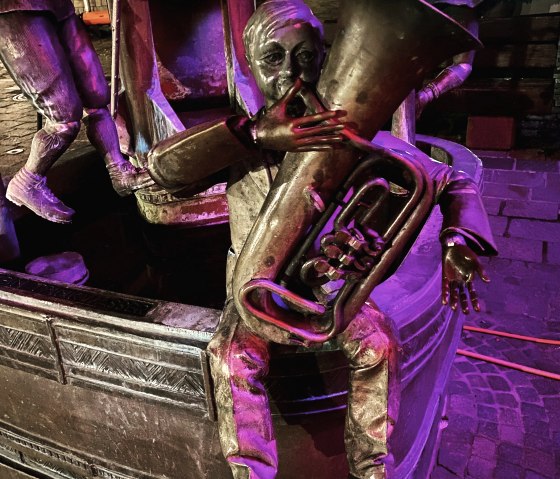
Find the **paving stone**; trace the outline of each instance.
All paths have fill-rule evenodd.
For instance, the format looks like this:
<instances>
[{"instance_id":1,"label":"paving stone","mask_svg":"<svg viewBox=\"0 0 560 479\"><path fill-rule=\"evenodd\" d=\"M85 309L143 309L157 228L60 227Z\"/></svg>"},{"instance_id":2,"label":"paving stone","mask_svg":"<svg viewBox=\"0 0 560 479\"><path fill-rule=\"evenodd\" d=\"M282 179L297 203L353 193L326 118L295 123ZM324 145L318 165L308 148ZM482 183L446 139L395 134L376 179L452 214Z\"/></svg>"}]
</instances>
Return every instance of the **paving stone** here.
<instances>
[{"instance_id":1,"label":"paving stone","mask_svg":"<svg viewBox=\"0 0 560 479\"><path fill-rule=\"evenodd\" d=\"M525 479L548 479L547 476L544 476L540 474L530 470L527 470L525 474Z\"/></svg>"},{"instance_id":2,"label":"paving stone","mask_svg":"<svg viewBox=\"0 0 560 479\"><path fill-rule=\"evenodd\" d=\"M521 401L525 402L540 403L541 401L540 397L533 387L516 387L515 389Z\"/></svg>"},{"instance_id":3,"label":"paving stone","mask_svg":"<svg viewBox=\"0 0 560 479\"><path fill-rule=\"evenodd\" d=\"M450 425L452 425L454 429L458 431L462 431L474 434L477 429L477 418L465 415L464 415L459 412L452 417L450 417Z\"/></svg>"},{"instance_id":4,"label":"paving stone","mask_svg":"<svg viewBox=\"0 0 560 479\"><path fill-rule=\"evenodd\" d=\"M456 479L460 476L458 476L449 471L443 467L439 466L440 467L436 467L430 476L430 479Z\"/></svg>"},{"instance_id":5,"label":"paving stone","mask_svg":"<svg viewBox=\"0 0 560 479\"><path fill-rule=\"evenodd\" d=\"M492 422L486 421L480 421L478 424L478 433L482 436L494 439L499 439L500 435L497 424Z\"/></svg>"},{"instance_id":6,"label":"paving stone","mask_svg":"<svg viewBox=\"0 0 560 479\"><path fill-rule=\"evenodd\" d=\"M547 263L555 265L560 265L560 242L547 242L546 257Z\"/></svg>"},{"instance_id":7,"label":"paving stone","mask_svg":"<svg viewBox=\"0 0 560 479\"><path fill-rule=\"evenodd\" d=\"M510 156L509 151L499 150L492 150L476 149L472 149L473 153L477 156L483 160L485 159L492 158L510 158Z\"/></svg>"},{"instance_id":8,"label":"paving stone","mask_svg":"<svg viewBox=\"0 0 560 479\"><path fill-rule=\"evenodd\" d=\"M554 456L532 448L525 448L523 456L523 463L524 468L537 472L551 478L557 478L557 472Z\"/></svg>"},{"instance_id":9,"label":"paving stone","mask_svg":"<svg viewBox=\"0 0 560 479\"><path fill-rule=\"evenodd\" d=\"M527 434L531 434L538 435L543 434L543 432L548 431L549 425L549 423L544 421L529 421L524 424L524 429Z\"/></svg>"},{"instance_id":10,"label":"paving stone","mask_svg":"<svg viewBox=\"0 0 560 479\"><path fill-rule=\"evenodd\" d=\"M504 203L502 214L508 217L516 217L549 220L558 220L559 203L557 202L534 201L520 200L513 200L507 199Z\"/></svg>"},{"instance_id":11,"label":"paving stone","mask_svg":"<svg viewBox=\"0 0 560 479\"><path fill-rule=\"evenodd\" d=\"M560 383L551 379L536 377L532 377L531 381L534 387L541 396L549 396L556 395L560 394Z\"/></svg>"},{"instance_id":12,"label":"paving stone","mask_svg":"<svg viewBox=\"0 0 560 479\"><path fill-rule=\"evenodd\" d=\"M512 219L510 223L509 232L512 237L535 239L554 242L560 240L560 222L545 221L526 219Z\"/></svg>"},{"instance_id":13,"label":"paving stone","mask_svg":"<svg viewBox=\"0 0 560 479\"><path fill-rule=\"evenodd\" d=\"M543 241L539 240L514 237L505 238L499 236L494 238L499 254L502 258L517 259L524 261L535 262L541 262L543 257ZM515 222L519 220L511 220Z\"/></svg>"},{"instance_id":14,"label":"paving stone","mask_svg":"<svg viewBox=\"0 0 560 479\"><path fill-rule=\"evenodd\" d=\"M527 403L521 403L521 411L524 417L524 421L548 421L548 417L545 408L541 406L535 404Z\"/></svg>"},{"instance_id":15,"label":"paving stone","mask_svg":"<svg viewBox=\"0 0 560 479\"><path fill-rule=\"evenodd\" d=\"M560 411L560 397L545 397L544 399L543 397L543 402L546 409L553 411L556 410L556 411Z\"/></svg>"},{"instance_id":16,"label":"paving stone","mask_svg":"<svg viewBox=\"0 0 560 479\"><path fill-rule=\"evenodd\" d=\"M455 361L455 366L457 370L464 374L467 373L473 372L477 372L477 369L470 362L466 361Z\"/></svg>"},{"instance_id":17,"label":"paving stone","mask_svg":"<svg viewBox=\"0 0 560 479\"><path fill-rule=\"evenodd\" d=\"M517 404L513 407L501 407L499 411L499 415L500 423L503 424L517 426L521 426L522 422L520 414L517 408Z\"/></svg>"},{"instance_id":18,"label":"paving stone","mask_svg":"<svg viewBox=\"0 0 560 479\"><path fill-rule=\"evenodd\" d=\"M521 479L523 476L523 470L520 466L512 464L506 462L498 461L497 465L494 472L494 476L489 476L495 479Z\"/></svg>"},{"instance_id":19,"label":"paving stone","mask_svg":"<svg viewBox=\"0 0 560 479\"><path fill-rule=\"evenodd\" d=\"M475 437L472 448L472 455L489 460L495 459L497 447L495 442L487 438L481 437ZM471 475L473 474L469 472Z\"/></svg>"},{"instance_id":20,"label":"paving stone","mask_svg":"<svg viewBox=\"0 0 560 479\"><path fill-rule=\"evenodd\" d=\"M488 214L488 218L492 232L495 236L503 236L506 231L508 223L508 218L504 216L497 216Z\"/></svg>"},{"instance_id":21,"label":"paving stone","mask_svg":"<svg viewBox=\"0 0 560 479\"><path fill-rule=\"evenodd\" d=\"M546 432L548 428L543 428L540 433L534 434L525 434L524 439L524 445L527 447L539 450L543 452L554 453L553 441Z\"/></svg>"},{"instance_id":22,"label":"paving stone","mask_svg":"<svg viewBox=\"0 0 560 479\"><path fill-rule=\"evenodd\" d=\"M501 183L489 182L485 182L482 193L486 197L492 197L504 199L510 199L529 200L530 198L531 188L525 186L515 185L509 185Z\"/></svg>"},{"instance_id":23,"label":"paving stone","mask_svg":"<svg viewBox=\"0 0 560 479\"><path fill-rule=\"evenodd\" d=\"M557 451L560 451L560 431L558 431L553 433L553 444ZM560 452L559 455L560 457Z\"/></svg>"},{"instance_id":24,"label":"paving stone","mask_svg":"<svg viewBox=\"0 0 560 479\"><path fill-rule=\"evenodd\" d=\"M479 363L477 366L480 372L485 373L495 373L499 371L498 367L492 364L488 363Z\"/></svg>"},{"instance_id":25,"label":"paving stone","mask_svg":"<svg viewBox=\"0 0 560 479\"><path fill-rule=\"evenodd\" d=\"M495 391L510 391L511 389L510 385L502 376L496 375L491 375L487 377L488 382L491 388Z\"/></svg>"},{"instance_id":26,"label":"paving stone","mask_svg":"<svg viewBox=\"0 0 560 479\"><path fill-rule=\"evenodd\" d=\"M477 403L482 404L494 404L494 399L493 395L490 391L479 389L473 389L472 393Z\"/></svg>"},{"instance_id":27,"label":"paving stone","mask_svg":"<svg viewBox=\"0 0 560 479\"><path fill-rule=\"evenodd\" d=\"M468 460L469 455L464 452L466 451L451 447L440 449L438 457L438 463L453 473L460 477L463 477L466 467Z\"/></svg>"},{"instance_id":28,"label":"paving stone","mask_svg":"<svg viewBox=\"0 0 560 479\"><path fill-rule=\"evenodd\" d=\"M449 384L448 390L450 394L465 394L469 392L470 392L470 390L469 385L462 381L453 380L455 381L451 381L450 386Z\"/></svg>"},{"instance_id":29,"label":"paving stone","mask_svg":"<svg viewBox=\"0 0 560 479\"><path fill-rule=\"evenodd\" d=\"M546 173L542 172L515 171L499 170L494 170L491 181L497 183L526 186L534 188L543 188L546 184Z\"/></svg>"},{"instance_id":30,"label":"paving stone","mask_svg":"<svg viewBox=\"0 0 560 479\"><path fill-rule=\"evenodd\" d=\"M469 383L473 388L478 388L487 387L487 382L485 378L478 373L474 373L476 374L469 374L466 376Z\"/></svg>"},{"instance_id":31,"label":"paving stone","mask_svg":"<svg viewBox=\"0 0 560 479\"><path fill-rule=\"evenodd\" d=\"M547 155L545 150L541 148L534 147L532 148L514 149L510 150L509 155L510 156L520 160L533 161L538 163L547 160Z\"/></svg>"},{"instance_id":32,"label":"paving stone","mask_svg":"<svg viewBox=\"0 0 560 479\"><path fill-rule=\"evenodd\" d=\"M523 447L519 445L507 442L501 442L497 448L497 457L502 460L517 465L521 464L523 456Z\"/></svg>"},{"instance_id":33,"label":"paving stone","mask_svg":"<svg viewBox=\"0 0 560 479\"><path fill-rule=\"evenodd\" d=\"M524 440L524 429L519 426L514 426L503 424L498 424L498 434L500 441L505 441L514 444L522 445Z\"/></svg>"},{"instance_id":34,"label":"paving stone","mask_svg":"<svg viewBox=\"0 0 560 479\"><path fill-rule=\"evenodd\" d=\"M558 172L558 163L554 161L538 161L517 159L516 162L515 169L522 171L545 172Z\"/></svg>"},{"instance_id":35,"label":"paving stone","mask_svg":"<svg viewBox=\"0 0 560 479\"><path fill-rule=\"evenodd\" d=\"M490 460L477 456L473 456L469 461L467 467L467 472L470 477L475 478L489 478L493 477L494 469L496 465L495 461Z\"/></svg>"},{"instance_id":36,"label":"paving stone","mask_svg":"<svg viewBox=\"0 0 560 479\"><path fill-rule=\"evenodd\" d=\"M498 418L498 412L495 407L486 405L477 405L477 413L479 418L485 420L495 422L497 422Z\"/></svg>"},{"instance_id":37,"label":"paving stone","mask_svg":"<svg viewBox=\"0 0 560 479\"><path fill-rule=\"evenodd\" d=\"M532 190L531 195L531 199L536 200L540 200L544 201L555 202L560 201L560 186L556 185L556 180L557 176L553 176L554 179L552 181L548 180L547 185L543 188L536 188ZM557 174L550 173L546 173L549 177Z\"/></svg>"},{"instance_id":38,"label":"paving stone","mask_svg":"<svg viewBox=\"0 0 560 479\"><path fill-rule=\"evenodd\" d=\"M501 206L503 201L502 198L483 196L483 203L487 213L491 215L498 215L500 212Z\"/></svg>"},{"instance_id":39,"label":"paving stone","mask_svg":"<svg viewBox=\"0 0 560 479\"><path fill-rule=\"evenodd\" d=\"M464 395L452 395L449 401L449 405L451 410L460 411L467 415L474 415L476 412L476 407L472 397Z\"/></svg>"}]
</instances>

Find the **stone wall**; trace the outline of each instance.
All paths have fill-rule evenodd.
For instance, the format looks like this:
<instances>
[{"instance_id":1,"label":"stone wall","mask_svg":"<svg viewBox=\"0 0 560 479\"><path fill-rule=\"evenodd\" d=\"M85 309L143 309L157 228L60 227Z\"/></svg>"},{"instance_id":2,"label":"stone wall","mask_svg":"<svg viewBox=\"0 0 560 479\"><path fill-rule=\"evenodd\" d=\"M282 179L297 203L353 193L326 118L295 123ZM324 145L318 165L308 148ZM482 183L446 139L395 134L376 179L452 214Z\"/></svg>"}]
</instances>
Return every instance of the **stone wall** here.
<instances>
[{"instance_id":1,"label":"stone wall","mask_svg":"<svg viewBox=\"0 0 560 479\"><path fill-rule=\"evenodd\" d=\"M101 10L107 10L108 8L107 4L107 0L89 0L90 7L92 11ZM79 14L85 12L84 4L84 0L72 0L77 13Z\"/></svg>"},{"instance_id":2,"label":"stone wall","mask_svg":"<svg viewBox=\"0 0 560 479\"><path fill-rule=\"evenodd\" d=\"M543 145L547 147L556 148L560 147L560 41L557 52L556 67L554 73L554 96L552 109L550 115L528 115L520 121L518 131L518 136L522 141L522 146L534 147Z\"/></svg>"}]
</instances>

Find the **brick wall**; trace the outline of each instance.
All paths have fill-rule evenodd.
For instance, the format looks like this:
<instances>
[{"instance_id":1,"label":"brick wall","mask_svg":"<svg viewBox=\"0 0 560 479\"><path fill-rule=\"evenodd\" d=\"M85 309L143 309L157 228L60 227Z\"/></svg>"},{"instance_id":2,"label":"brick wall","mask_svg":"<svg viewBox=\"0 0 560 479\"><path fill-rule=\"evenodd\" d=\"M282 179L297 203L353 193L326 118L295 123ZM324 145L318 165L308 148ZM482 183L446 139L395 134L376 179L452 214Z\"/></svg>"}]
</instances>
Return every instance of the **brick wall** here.
<instances>
[{"instance_id":1,"label":"brick wall","mask_svg":"<svg viewBox=\"0 0 560 479\"><path fill-rule=\"evenodd\" d=\"M92 11L101 10L108 10L107 4L107 0L88 0ZM77 13L79 14L84 12L84 0L72 0Z\"/></svg>"},{"instance_id":2,"label":"brick wall","mask_svg":"<svg viewBox=\"0 0 560 479\"><path fill-rule=\"evenodd\" d=\"M518 135L523 141L522 146L538 146L543 145L555 148L560 147L560 41L557 52L556 66L554 74L554 101L551 114L542 116L533 115L529 115L520 121Z\"/></svg>"}]
</instances>

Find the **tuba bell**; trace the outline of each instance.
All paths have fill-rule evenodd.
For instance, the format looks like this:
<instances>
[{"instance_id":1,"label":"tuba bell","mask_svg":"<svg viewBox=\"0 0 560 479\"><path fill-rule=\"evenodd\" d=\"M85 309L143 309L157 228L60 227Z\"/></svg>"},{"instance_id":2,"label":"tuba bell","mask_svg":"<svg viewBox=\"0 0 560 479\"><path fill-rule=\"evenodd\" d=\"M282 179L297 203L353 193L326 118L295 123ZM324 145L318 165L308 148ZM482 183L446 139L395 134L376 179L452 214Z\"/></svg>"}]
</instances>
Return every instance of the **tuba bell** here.
<instances>
[{"instance_id":1,"label":"tuba bell","mask_svg":"<svg viewBox=\"0 0 560 479\"><path fill-rule=\"evenodd\" d=\"M367 300L375 286L394 270L430 212L433 201L432 183L423 168L404 153L380 148L363 139L372 139L402 101L430 70L446 59L463 51L478 48L481 43L456 22L421 0L347 0L341 7L337 33L319 81L316 94L309 90L302 92L302 97L309 110L344 109L356 135L351 147L325 152L288 153L282 163L259 215L239 256L233 275L233 295L238 312L250 327L269 340L284 344L307 344L324 342L339 333ZM387 212L392 216L388 222L379 221Z\"/></svg>"}]
</instances>

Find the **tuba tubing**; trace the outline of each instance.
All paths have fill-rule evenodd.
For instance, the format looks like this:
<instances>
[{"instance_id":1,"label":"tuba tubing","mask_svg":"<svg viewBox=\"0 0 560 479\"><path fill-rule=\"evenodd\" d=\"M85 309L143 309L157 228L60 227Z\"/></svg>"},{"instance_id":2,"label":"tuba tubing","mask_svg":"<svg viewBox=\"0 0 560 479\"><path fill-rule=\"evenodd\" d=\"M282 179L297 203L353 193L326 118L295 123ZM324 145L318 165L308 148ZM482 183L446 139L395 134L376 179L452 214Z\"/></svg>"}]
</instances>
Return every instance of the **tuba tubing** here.
<instances>
[{"instance_id":1,"label":"tuba tubing","mask_svg":"<svg viewBox=\"0 0 560 479\"><path fill-rule=\"evenodd\" d=\"M305 344L324 341L339 333L348 318L353 316L370 295L372 290L390 268L395 256L387 251L382 254L377 268L360 284L347 283L338 295L345 299L327 310L331 325L318 324L318 306L312 306L280 284L280 278L308 231L317 222L324 205L330 205L338 191L360 162L363 152L349 147L328 152L288 153L282 163L259 215L238 258L233 277L233 296L238 312L249 327L266 339L283 344ZM347 120L359 137L371 139L411 90L415 88L428 72L443 61L463 51L479 48L480 42L456 22L421 0L346 0L341 8L337 33L317 86L318 102L328 108L347 110ZM395 240L409 238L423 222L431 207L430 180L420 171L415 195L428 198L420 213L393 221ZM272 283L276 285L272 289L265 286ZM286 306L279 305L278 297Z\"/></svg>"}]
</instances>

